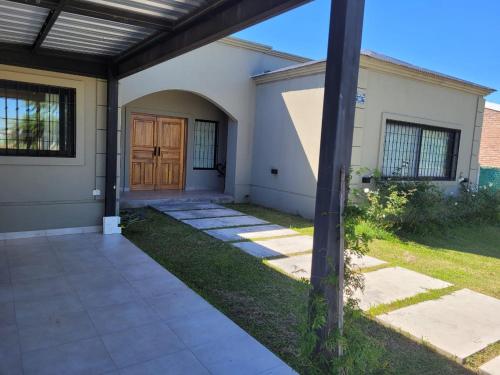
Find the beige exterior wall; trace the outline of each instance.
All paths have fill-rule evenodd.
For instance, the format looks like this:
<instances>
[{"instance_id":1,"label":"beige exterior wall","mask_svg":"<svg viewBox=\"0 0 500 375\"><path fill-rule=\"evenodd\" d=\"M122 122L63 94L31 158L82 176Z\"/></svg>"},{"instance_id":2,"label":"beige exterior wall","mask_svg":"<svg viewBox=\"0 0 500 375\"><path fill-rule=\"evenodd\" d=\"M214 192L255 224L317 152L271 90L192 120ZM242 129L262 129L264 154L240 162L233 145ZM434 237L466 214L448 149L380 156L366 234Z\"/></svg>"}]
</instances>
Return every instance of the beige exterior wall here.
<instances>
[{"instance_id":1,"label":"beige exterior wall","mask_svg":"<svg viewBox=\"0 0 500 375\"><path fill-rule=\"evenodd\" d=\"M312 69L313 74L297 76L290 75L278 80L257 81L256 117L250 201L312 218L314 214L323 102L324 71ZM459 187L458 179L463 176L476 183L478 167L478 154L484 104L482 96L465 91L361 66L358 83L358 94L365 95L365 104L358 103L356 108L354 136L351 162L353 170L363 167L378 169L382 167L385 124L386 119L401 120L423 124L461 130L461 137L456 181L436 182L446 190L455 190ZM361 186L360 176L354 176L353 185ZM271 174L272 167L278 169L278 175Z\"/></svg>"},{"instance_id":2,"label":"beige exterior wall","mask_svg":"<svg viewBox=\"0 0 500 375\"><path fill-rule=\"evenodd\" d=\"M101 106L105 105L105 85L95 79L78 76L0 65L0 79L4 79L76 88L76 158L0 156L0 233L24 231L32 231L59 228L88 227L102 225L104 189L100 182L104 161L100 155L102 146L98 130L105 128L105 112ZM94 198L92 193L96 186L101 189L101 197Z\"/></svg>"},{"instance_id":3,"label":"beige exterior wall","mask_svg":"<svg viewBox=\"0 0 500 375\"><path fill-rule=\"evenodd\" d=\"M121 185L124 190L129 190L130 178L129 174L130 162L130 125L132 113L152 114L162 116L180 117L187 119L186 178L185 190L211 190L224 191L224 178L215 170L193 170L194 139L194 125L196 119L214 121L218 122L218 163L226 163L226 149L228 118L226 114L207 100L197 95L183 91L163 91L140 98L129 103L122 108L122 129L124 129L122 138L123 150L121 173L124 177Z\"/></svg>"},{"instance_id":4,"label":"beige exterior wall","mask_svg":"<svg viewBox=\"0 0 500 375\"><path fill-rule=\"evenodd\" d=\"M296 64L300 59L289 55L276 53L257 45L231 40L223 40L205 46L126 78L120 81L119 106L125 106L140 98L153 93L174 90L187 91L207 99L223 111L229 117L226 179L225 192L234 196L236 201L244 201L250 195L253 132L255 121L255 84L250 77L256 74Z\"/></svg>"}]
</instances>

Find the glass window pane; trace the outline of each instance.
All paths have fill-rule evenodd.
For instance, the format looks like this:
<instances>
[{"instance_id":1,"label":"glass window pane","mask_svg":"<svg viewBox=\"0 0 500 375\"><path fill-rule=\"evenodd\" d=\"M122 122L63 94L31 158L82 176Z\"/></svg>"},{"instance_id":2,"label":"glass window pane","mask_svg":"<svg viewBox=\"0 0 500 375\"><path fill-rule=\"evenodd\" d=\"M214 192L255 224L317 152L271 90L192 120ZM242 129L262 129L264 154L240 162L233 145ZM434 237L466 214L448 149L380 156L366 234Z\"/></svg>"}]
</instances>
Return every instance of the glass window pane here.
<instances>
[{"instance_id":1,"label":"glass window pane","mask_svg":"<svg viewBox=\"0 0 500 375\"><path fill-rule=\"evenodd\" d=\"M3 80L0 81L0 154L7 155L51 156L74 157L75 143L74 98L76 89L70 89Z\"/></svg>"},{"instance_id":2,"label":"glass window pane","mask_svg":"<svg viewBox=\"0 0 500 375\"><path fill-rule=\"evenodd\" d=\"M393 122L388 122L386 126L385 136L384 151L383 166L382 170L383 176L390 177L417 177L418 148L420 133L420 129L416 127L404 125Z\"/></svg>"},{"instance_id":3,"label":"glass window pane","mask_svg":"<svg viewBox=\"0 0 500 375\"><path fill-rule=\"evenodd\" d=\"M421 152L419 170L419 176L424 177L430 177L443 178L448 176L449 172L450 138L450 133L445 131L433 130L424 130L422 136Z\"/></svg>"},{"instance_id":4,"label":"glass window pane","mask_svg":"<svg viewBox=\"0 0 500 375\"><path fill-rule=\"evenodd\" d=\"M196 169L214 169L216 165L217 131L217 122L197 120L195 121L194 138L194 152L193 167Z\"/></svg>"}]
</instances>

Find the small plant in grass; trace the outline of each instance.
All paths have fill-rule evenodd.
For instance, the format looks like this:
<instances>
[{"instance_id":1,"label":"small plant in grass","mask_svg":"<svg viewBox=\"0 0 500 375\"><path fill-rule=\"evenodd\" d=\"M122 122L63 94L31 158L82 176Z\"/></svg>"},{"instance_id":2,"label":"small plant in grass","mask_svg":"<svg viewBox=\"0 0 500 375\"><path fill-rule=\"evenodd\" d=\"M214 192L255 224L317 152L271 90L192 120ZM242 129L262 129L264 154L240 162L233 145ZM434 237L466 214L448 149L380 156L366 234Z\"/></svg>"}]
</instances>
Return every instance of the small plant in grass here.
<instances>
[{"instance_id":1,"label":"small plant in grass","mask_svg":"<svg viewBox=\"0 0 500 375\"><path fill-rule=\"evenodd\" d=\"M343 332L334 331L324 340L320 339L319 333L327 322L327 305L324 295L311 292L308 311L302 315L307 318L301 325L301 337L300 354L303 372L307 374L317 375L324 374L367 374L380 372L383 367L381 360L384 353L383 349L376 345L375 341L360 330L358 321L361 317L358 307L358 301L353 298L354 290L364 288L363 275L355 269L352 264L353 258L367 253L369 242L373 239L368 232L356 231L356 227L366 218L366 208L357 204L353 201L349 200L344 211L344 236L345 248L350 250L345 252L344 275L344 291L347 301L344 310L344 321ZM341 348L342 355L337 357L330 354ZM336 284L337 280L328 278L323 281L327 283Z\"/></svg>"}]
</instances>

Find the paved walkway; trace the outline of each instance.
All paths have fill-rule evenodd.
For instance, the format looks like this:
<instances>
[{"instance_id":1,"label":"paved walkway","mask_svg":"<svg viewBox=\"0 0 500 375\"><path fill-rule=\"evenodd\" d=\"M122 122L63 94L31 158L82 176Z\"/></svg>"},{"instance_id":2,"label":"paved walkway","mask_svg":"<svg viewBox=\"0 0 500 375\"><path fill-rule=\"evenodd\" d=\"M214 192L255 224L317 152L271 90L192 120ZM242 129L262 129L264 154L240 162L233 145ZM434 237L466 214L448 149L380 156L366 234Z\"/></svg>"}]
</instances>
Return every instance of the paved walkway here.
<instances>
[{"instance_id":1,"label":"paved walkway","mask_svg":"<svg viewBox=\"0 0 500 375\"><path fill-rule=\"evenodd\" d=\"M461 362L469 356L500 340L500 300L465 289L463 289L437 299L423 302L399 309L377 317L379 321L411 335L418 340L423 340L441 352ZM226 242L253 256L266 259L267 264L292 277L309 279L312 259L312 237L301 235L297 232L215 204L179 205L154 206L160 211L198 229L202 229L209 235ZM387 304L411 297L432 290L450 287L452 284L400 267L383 267L387 262L368 256L353 259L354 266L361 270L367 268L381 266L377 270L364 273L365 281L365 291L357 291L355 296L360 302L360 307L365 311L381 304ZM500 356L480 367L484 374L500 375Z\"/></svg>"},{"instance_id":2,"label":"paved walkway","mask_svg":"<svg viewBox=\"0 0 500 375\"><path fill-rule=\"evenodd\" d=\"M248 334L121 235L82 234L65 236L0 241L0 374L51 374L142 374L256 374L295 374L288 366Z\"/></svg>"}]
</instances>

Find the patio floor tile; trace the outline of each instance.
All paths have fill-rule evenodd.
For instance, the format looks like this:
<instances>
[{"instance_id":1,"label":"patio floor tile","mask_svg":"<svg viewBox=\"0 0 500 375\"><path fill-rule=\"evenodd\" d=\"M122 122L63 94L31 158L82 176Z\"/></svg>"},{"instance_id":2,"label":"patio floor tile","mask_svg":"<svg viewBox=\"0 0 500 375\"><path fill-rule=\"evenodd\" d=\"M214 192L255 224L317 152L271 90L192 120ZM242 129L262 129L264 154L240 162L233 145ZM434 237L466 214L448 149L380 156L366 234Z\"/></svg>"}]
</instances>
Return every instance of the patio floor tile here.
<instances>
[{"instance_id":1,"label":"patio floor tile","mask_svg":"<svg viewBox=\"0 0 500 375\"><path fill-rule=\"evenodd\" d=\"M182 351L146 362L121 369L120 374L123 375L156 375L160 374L165 375L211 375L208 371L196 358L189 350L182 350Z\"/></svg>"},{"instance_id":2,"label":"patio floor tile","mask_svg":"<svg viewBox=\"0 0 500 375\"><path fill-rule=\"evenodd\" d=\"M208 229L217 228L232 227L253 225L257 225L268 224L268 222L251 216L236 216L232 217L212 218L202 219L183 220L183 223L187 224L197 229Z\"/></svg>"},{"instance_id":3,"label":"patio floor tile","mask_svg":"<svg viewBox=\"0 0 500 375\"><path fill-rule=\"evenodd\" d=\"M169 327L165 323L159 322L154 323L132 328L127 330L113 333L102 336L103 342L117 366L120 368L143 362L177 352L186 348L185 346Z\"/></svg>"},{"instance_id":4,"label":"patio floor tile","mask_svg":"<svg viewBox=\"0 0 500 375\"><path fill-rule=\"evenodd\" d=\"M51 348L25 353L23 355L23 360L24 374L29 375L80 374L101 374L108 371L112 371L116 368L101 340L97 338L83 340Z\"/></svg>"},{"instance_id":5,"label":"patio floor tile","mask_svg":"<svg viewBox=\"0 0 500 375\"><path fill-rule=\"evenodd\" d=\"M159 320L158 316L152 311L151 307L142 301L135 301L122 304L113 305L104 307L88 309L88 312L99 334L106 334L119 331L153 322Z\"/></svg>"},{"instance_id":6,"label":"patio floor tile","mask_svg":"<svg viewBox=\"0 0 500 375\"><path fill-rule=\"evenodd\" d=\"M232 245L237 247L251 255L262 258L271 257L290 254L308 251L308 250L312 250L313 244L313 238L310 236L296 236L294 237L287 237L251 242L245 242L233 243Z\"/></svg>"},{"instance_id":7,"label":"patio floor tile","mask_svg":"<svg viewBox=\"0 0 500 375\"><path fill-rule=\"evenodd\" d=\"M4 326L8 326L15 325L16 323L16 318L15 314L14 303L12 302L2 302L4 303L0 303L0 327Z\"/></svg>"},{"instance_id":8,"label":"patio floor tile","mask_svg":"<svg viewBox=\"0 0 500 375\"><path fill-rule=\"evenodd\" d=\"M205 233L206 233L213 237L226 242L231 241L242 241L250 239L275 237L293 235L297 235L298 232L278 225L270 224L272 225L267 225L244 227L230 228L206 230Z\"/></svg>"},{"instance_id":9,"label":"patio floor tile","mask_svg":"<svg viewBox=\"0 0 500 375\"><path fill-rule=\"evenodd\" d=\"M23 352L31 351L60 345L66 343L97 336L97 333L88 315L85 311L64 313L51 316L40 325L24 327L20 327L19 332L21 347Z\"/></svg>"},{"instance_id":10,"label":"patio floor tile","mask_svg":"<svg viewBox=\"0 0 500 375\"><path fill-rule=\"evenodd\" d=\"M365 282L365 287L364 291L358 290L354 293L354 297L360 300L360 309L367 310L374 306L390 303L422 293L432 289L439 289L451 286L451 284L419 273L399 267L390 267L367 273L364 274Z\"/></svg>"},{"instance_id":11,"label":"patio floor tile","mask_svg":"<svg viewBox=\"0 0 500 375\"><path fill-rule=\"evenodd\" d=\"M17 328L15 325L3 326L0 323L0 374L5 375L22 375L22 366L21 353Z\"/></svg>"},{"instance_id":12,"label":"patio floor tile","mask_svg":"<svg viewBox=\"0 0 500 375\"><path fill-rule=\"evenodd\" d=\"M500 300L467 289L463 289L438 299L423 302L387 313L378 317L384 323L408 333L418 339L422 339L439 350L462 361L466 357L484 348L488 345L500 340Z\"/></svg>"},{"instance_id":13,"label":"patio floor tile","mask_svg":"<svg viewBox=\"0 0 500 375\"><path fill-rule=\"evenodd\" d=\"M479 369L480 374L485 375L500 375L500 356L497 356L497 357L493 359L482 365Z\"/></svg>"},{"instance_id":14,"label":"patio floor tile","mask_svg":"<svg viewBox=\"0 0 500 375\"><path fill-rule=\"evenodd\" d=\"M29 280L34 280L51 277L61 276L64 274L64 270L63 266L59 263L42 262L42 263L35 265L30 265L10 268L10 277L12 282L14 283L18 281Z\"/></svg>"},{"instance_id":15,"label":"patio floor tile","mask_svg":"<svg viewBox=\"0 0 500 375\"><path fill-rule=\"evenodd\" d=\"M65 294L47 298L34 300L20 301L16 302L15 309L16 318L18 326L22 327L31 326L38 326L44 324L45 321L49 320L53 317L63 313L79 312L84 311L84 307L75 292L70 294Z\"/></svg>"},{"instance_id":16,"label":"patio floor tile","mask_svg":"<svg viewBox=\"0 0 500 375\"><path fill-rule=\"evenodd\" d=\"M157 313L161 319L167 321L185 317L191 314L203 311L214 309L209 303L202 299L195 293L189 289L181 289L175 290L163 296L156 298L147 298L146 302L150 304Z\"/></svg>"},{"instance_id":17,"label":"patio floor tile","mask_svg":"<svg viewBox=\"0 0 500 375\"><path fill-rule=\"evenodd\" d=\"M220 209L213 209L197 210L181 211L177 211L165 212L165 214L174 218L178 220L195 219L204 218L229 217L234 216L245 216L241 212L230 209L222 208Z\"/></svg>"},{"instance_id":18,"label":"patio floor tile","mask_svg":"<svg viewBox=\"0 0 500 375\"><path fill-rule=\"evenodd\" d=\"M130 282L134 289L138 292L141 297L145 298L149 298L160 297L175 291L176 290L181 290L187 288L185 284L180 280L173 275L167 272L161 275L157 275L150 278L132 281Z\"/></svg>"},{"instance_id":19,"label":"patio floor tile","mask_svg":"<svg viewBox=\"0 0 500 375\"><path fill-rule=\"evenodd\" d=\"M163 212L194 210L219 209L224 209L225 207L217 204L211 203L206 203L202 202L200 203L191 203L188 202L184 203L177 203L163 204L151 205L151 207Z\"/></svg>"},{"instance_id":20,"label":"patio floor tile","mask_svg":"<svg viewBox=\"0 0 500 375\"><path fill-rule=\"evenodd\" d=\"M213 310L203 311L187 315L181 318L169 321L168 322L169 327L173 330L188 347L193 347L209 343L225 337L231 337L241 332L240 327L218 311L214 309Z\"/></svg>"},{"instance_id":21,"label":"patio floor tile","mask_svg":"<svg viewBox=\"0 0 500 375\"><path fill-rule=\"evenodd\" d=\"M259 374L269 370L277 368L284 363L249 335L245 333L241 333L231 337L218 340L214 342L196 347L192 349L194 354L200 361L211 373L221 375L229 374L227 375L237 374L242 375Z\"/></svg>"},{"instance_id":22,"label":"patio floor tile","mask_svg":"<svg viewBox=\"0 0 500 375\"><path fill-rule=\"evenodd\" d=\"M93 374L118 374L118 364L126 374L208 374L209 372L186 346L185 342L193 346L236 335L247 335L240 328L124 237L120 235L105 236L95 234L59 236L55 238L20 240L11 241L0 249L0 347L0 374ZM45 277L53 270L58 271L58 276ZM170 324L179 332L178 336L169 325ZM240 356L248 355L243 349ZM36 276L40 279L27 279Z\"/></svg>"},{"instance_id":23,"label":"patio floor tile","mask_svg":"<svg viewBox=\"0 0 500 375\"><path fill-rule=\"evenodd\" d=\"M30 300L34 300L64 294L68 294L73 292L66 278L59 276L44 279L21 281L13 284L12 289L15 301Z\"/></svg>"},{"instance_id":24,"label":"patio floor tile","mask_svg":"<svg viewBox=\"0 0 500 375\"><path fill-rule=\"evenodd\" d=\"M13 288L10 282L0 282L0 303L4 303L13 301L14 297L13 296Z\"/></svg>"},{"instance_id":25,"label":"patio floor tile","mask_svg":"<svg viewBox=\"0 0 500 375\"><path fill-rule=\"evenodd\" d=\"M123 277L129 281L136 281L149 278L152 278L156 276L160 277L169 272L157 263L153 261L146 261L148 262L137 263L126 265L119 268L119 271Z\"/></svg>"}]
</instances>

